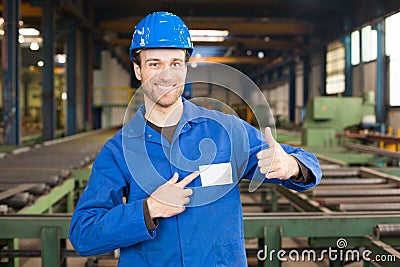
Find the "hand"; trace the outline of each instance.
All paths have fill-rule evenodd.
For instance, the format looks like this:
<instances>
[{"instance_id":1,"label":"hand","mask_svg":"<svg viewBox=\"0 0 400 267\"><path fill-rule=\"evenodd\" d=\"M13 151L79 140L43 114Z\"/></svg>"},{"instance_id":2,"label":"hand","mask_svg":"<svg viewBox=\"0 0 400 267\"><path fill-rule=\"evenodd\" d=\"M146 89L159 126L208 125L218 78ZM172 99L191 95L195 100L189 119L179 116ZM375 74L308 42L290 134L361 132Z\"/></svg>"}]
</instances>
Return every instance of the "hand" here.
<instances>
[{"instance_id":1,"label":"hand","mask_svg":"<svg viewBox=\"0 0 400 267\"><path fill-rule=\"evenodd\" d=\"M194 172L187 176L179 182L178 181L179 174L175 173L171 179L164 184L157 188L150 196L147 200L147 203L150 215L152 219L157 218L166 218L174 216L181 213L186 209L184 205L190 203L190 197L193 193L192 189L185 189L186 186L196 178L199 176L199 172Z\"/></svg>"},{"instance_id":2,"label":"hand","mask_svg":"<svg viewBox=\"0 0 400 267\"><path fill-rule=\"evenodd\" d=\"M286 153L278 142L276 142L273 136L269 127L265 127L265 137L268 144L269 148L261 151L257 154L258 161L258 165L260 168L260 172L265 175L266 178L277 178L282 180L286 180L299 174L299 167L297 162L294 157Z\"/></svg>"}]
</instances>

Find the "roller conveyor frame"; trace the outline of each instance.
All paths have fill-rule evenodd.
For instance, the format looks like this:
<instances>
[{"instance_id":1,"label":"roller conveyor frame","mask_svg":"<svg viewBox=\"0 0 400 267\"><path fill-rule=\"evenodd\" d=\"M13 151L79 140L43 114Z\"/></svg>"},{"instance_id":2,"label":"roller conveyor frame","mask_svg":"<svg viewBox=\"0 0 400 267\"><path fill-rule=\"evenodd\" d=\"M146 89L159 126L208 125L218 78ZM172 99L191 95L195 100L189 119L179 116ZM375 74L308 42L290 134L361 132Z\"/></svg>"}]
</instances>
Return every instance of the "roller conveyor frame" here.
<instances>
[{"instance_id":1,"label":"roller conveyor frame","mask_svg":"<svg viewBox=\"0 0 400 267\"><path fill-rule=\"evenodd\" d=\"M34 195L42 195L49 191L50 189L50 187L44 183L29 183L21 185L31 185L25 191L30 193ZM15 188L15 184L0 184L0 195L5 192L6 191ZM5 198L3 198L0 196L0 200Z\"/></svg>"},{"instance_id":2,"label":"roller conveyor frame","mask_svg":"<svg viewBox=\"0 0 400 267\"><path fill-rule=\"evenodd\" d=\"M322 211L328 213L332 212L333 210L344 209L348 212L353 211L366 210L367 205L362 205L369 203L371 213L382 209L386 206L388 210L399 210L394 207L390 207L390 203L397 203L400 198L400 178L396 176L384 173L365 167L353 168L345 167L345 172L352 176L349 178L343 178L342 175L335 174L343 174L343 170L339 169L329 169L329 174L333 174L332 177L327 178L323 169L323 177L321 184L311 190L301 193L278 186L274 186L273 190L290 201L292 206L301 211L310 211L308 212ZM354 173L358 173L358 178L353 177ZM373 203L377 203L375 208Z\"/></svg>"},{"instance_id":3,"label":"roller conveyor frame","mask_svg":"<svg viewBox=\"0 0 400 267\"><path fill-rule=\"evenodd\" d=\"M20 193L31 190L33 188L39 184L20 184L20 185L13 187L10 188L10 189L0 192L0 204L2 200L3 200L13 196L19 193Z\"/></svg>"},{"instance_id":4,"label":"roller conveyor frame","mask_svg":"<svg viewBox=\"0 0 400 267\"><path fill-rule=\"evenodd\" d=\"M368 247L375 254L391 255L397 262L388 262L386 266L397 266L400 261L400 253L392 248L400 244L400 237L386 239L381 235L382 239L372 235L373 229L379 225L391 225L397 229L400 226L396 226L400 220L400 214L387 212L372 214L368 212L350 213L335 212L328 214L317 212L307 212L301 213L244 213L244 232L245 238L257 238L264 246L268 246L269 251L273 250L277 251L281 249L282 237L309 237L314 248L331 246L335 249L338 238L345 238L348 242L347 247L355 247L362 244ZM41 252L43 267L52 267L59 266L65 256L65 249L59 245L61 241L67 239L71 215L6 215L0 217L0 229L5 230L0 232L0 239L10 240L14 238L41 238ZM267 259L263 264L269 267L279 267L280 263L276 258L271 261ZM19 251L10 245L12 251ZM69 256L75 256L69 250Z\"/></svg>"},{"instance_id":5,"label":"roller conveyor frame","mask_svg":"<svg viewBox=\"0 0 400 267\"><path fill-rule=\"evenodd\" d=\"M2 173L0 173L0 204L6 204L15 211L25 207L24 211L38 212L52 211L47 203L55 204L61 198L67 198L69 210L72 210L72 204L73 197L69 196L73 193L74 188L70 182L65 183L71 175L70 168L82 167L87 165L94 159L96 154L103 144L109 138L115 133L116 129L109 130L98 130L45 142L40 146L36 146L28 152L21 154L17 154L13 153L8 157L0 162ZM43 201L40 196L31 208L32 199L41 195L46 196L48 201ZM24 205L20 200L23 193L25 195L30 192L31 196L27 197ZM34 188L27 184L38 183L42 184L41 188L38 187ZM69 158L66 160L54 153L61 153ZM53 193L46 195L49 191L51 187L55 189ZM54 192L62 193L59 199ZM41 204L45 205L42 208L37 207Z\"/></svg>"},{"instance_id":6,"label":"roller conveyor frame","mask_svg":"<svg viewBox=\"0 0 400 267\"><path fill-rule=\"evenodd\" d=\"M373 251L382 251L394 255L400 260L400 256L390 249L390 245L400 245L400 239L392 239L386 243L369 237L374 223L387 224L393 224L400 221L400 215L389 211L368 213L353 212L349 213L339 212L333 212L316 201L308 198L306 194L299 193L279 187L273 187L273 191L277 192L288 197L289 201L299 204L300 210L310 210L314 212L300 213L266 213L244 214L245 238L257 238L271 249L280 249L282 237L309 237L312 244L316 245L324 243L324 247L328 244L336 245L337 237L348 237L351 241L349 245L355 246L361 244L368 244ZM17 218L28 221L35 221L43 219L51 221L41 225L41 230L36 233L37 237L42 239L42 250L47 252L42 254L44 266L59 266L54 264L64 257L67 252L62 249L56 252L55 248L59 241L66 238L65 234L68 230L70 217L46 217L41 218L34 216ZM61 194L68 195L68 204L72 211L73 197L67 193L73 191L77 181L81 185L89 178L90 169L73 170L73 178L67 179L53 190L60 190L46 196L46 199L55 197ZM36 208L42 210L24 209L20 213L41 213L45 212L38 198ZM67 221L68 226L57 226L57 218ZM268 262L268 266L281 266L276 261ZM2 229L2 219L14 216L0 216L0 229ZM371 175L371 173L360 168L358 173L362 172ZM18 238L18 234L6 239ZM6 222L13 224L12 219ZM29 227L39 227L40 223L38 225ZM84 176L79 178L77 174ZM25 234L29 234L24 228ZM3 238L0 232L0 239ZM285 190L280 193L280 189ZM20 238L30 238L25 236ZM14 253L19 253L17 249Z\"/></svg>"}]
</instances>

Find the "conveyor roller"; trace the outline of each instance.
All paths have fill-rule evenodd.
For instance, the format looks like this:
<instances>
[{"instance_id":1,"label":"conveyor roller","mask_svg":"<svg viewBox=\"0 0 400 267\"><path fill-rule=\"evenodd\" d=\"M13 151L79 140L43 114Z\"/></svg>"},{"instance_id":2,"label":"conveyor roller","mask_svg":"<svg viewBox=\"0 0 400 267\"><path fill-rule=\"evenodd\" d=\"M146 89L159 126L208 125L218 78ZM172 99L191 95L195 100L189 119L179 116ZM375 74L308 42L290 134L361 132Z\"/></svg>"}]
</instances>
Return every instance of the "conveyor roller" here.
<instances>
[{"instance_id":1,"label":"conveyor roller","mask_svg":"<svg viewBox=\"0 0 400 267\"><path fill-rule=\"evenodd\" d=\"M376 236L387 237L400 237L400 224L379 224L375 226L373 230L373 234Z\"/></svg>"},{"instance_id":2,"label":"conveyor roller","mask_svg":"<svg viewBox=\"0 0 400 267\"><path fill-rule=\"evenodd\" d=\"M33 196L26 192L23 193L20 193L13 196L9 198L2 200L0 200L0 203L5 204L15 209L19 209L27 205L33 201Z\"/></svg>"}]
</instances>

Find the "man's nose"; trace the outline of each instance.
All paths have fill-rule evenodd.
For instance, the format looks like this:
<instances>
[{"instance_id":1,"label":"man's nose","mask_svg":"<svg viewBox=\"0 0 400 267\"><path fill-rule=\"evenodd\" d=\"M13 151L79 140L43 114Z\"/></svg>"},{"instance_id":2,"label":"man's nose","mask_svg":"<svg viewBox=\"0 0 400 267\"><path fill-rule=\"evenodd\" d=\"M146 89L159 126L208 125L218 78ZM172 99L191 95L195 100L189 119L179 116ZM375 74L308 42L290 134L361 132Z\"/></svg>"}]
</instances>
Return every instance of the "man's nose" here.
<instances>
[{"instance_id":1,"label":"man's nose","mask_svg":"<svg viewBox=\"0 0 400 267\"><path fill-rule=\"evenodd\" d=\"M160 75L158 75L161 80L165 80L167 81L172 79L172 71L170 67L166 67L158 74Z\"/></svg>"}]
</instances>

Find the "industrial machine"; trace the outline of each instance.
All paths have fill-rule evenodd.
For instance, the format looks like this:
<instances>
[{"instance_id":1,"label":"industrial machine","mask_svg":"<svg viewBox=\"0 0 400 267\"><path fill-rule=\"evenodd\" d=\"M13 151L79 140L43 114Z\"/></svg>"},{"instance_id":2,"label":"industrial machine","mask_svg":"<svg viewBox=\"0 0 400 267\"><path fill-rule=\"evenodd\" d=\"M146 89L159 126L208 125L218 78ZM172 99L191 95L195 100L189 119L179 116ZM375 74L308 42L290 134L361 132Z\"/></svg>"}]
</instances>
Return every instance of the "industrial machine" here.
<instances>
[{"instance_id":1,"label":"industrial machine","mask_svg":"<svg viewBox=\"0 0 400 267\"><path fill-rule=\"evenodd\" d=\"M364 97L334 97L322 96L314 97L307 105L305 118L302 127L302 144L306 146L329 146L336 145L337 143L336 135L343 133L345 129L352 126L356 126L367 123L371 125L375 124L375 105L373 93L369 92L364 94Z\"/></svg>"}]
</instances>

